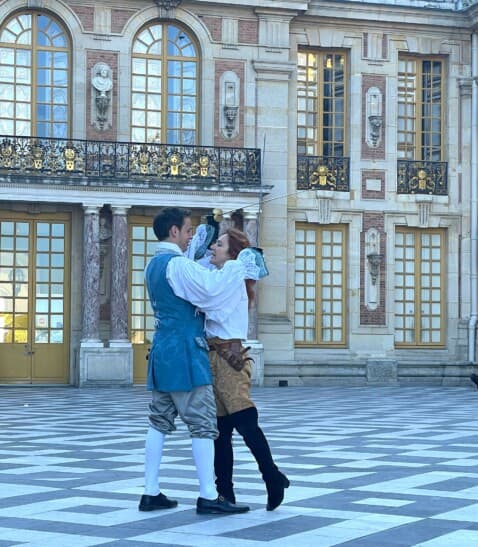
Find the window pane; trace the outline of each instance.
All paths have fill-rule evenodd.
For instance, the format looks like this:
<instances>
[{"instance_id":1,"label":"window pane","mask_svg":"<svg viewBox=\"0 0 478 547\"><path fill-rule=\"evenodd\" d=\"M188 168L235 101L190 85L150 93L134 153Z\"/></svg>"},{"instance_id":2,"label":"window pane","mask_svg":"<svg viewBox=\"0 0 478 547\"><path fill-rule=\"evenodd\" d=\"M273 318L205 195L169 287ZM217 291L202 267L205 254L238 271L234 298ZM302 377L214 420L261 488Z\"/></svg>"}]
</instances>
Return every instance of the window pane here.
<instances>
[{"instance_id":1,"label":"window pane","mask_svg":"<svg viewBox=\"0 0 478 547\"><path fill-rule=\"evenodd\" d=\"M132 122L131 137L137 143L145 140L170 144L177 144L181 143L196 144L197 110L197 62L190 59L196 57L196 49L190 36L183 30L176 26L165 22L160 24L154 24L142 30L135 40L133 47L132 70ZM168 37L167 47L164 48L161 38L165 33ZM161 110L163 105L167 105L167 110ZM187 61L183 57L189 57Z\"/></svg>"},{"instance_id":2,"label":"window pane","mask_svg":"<svg viewBox=\"0 0 478 547\"><path fill-rule=\"evenodd\" d=\"M67 110L54 112L51 92L55 85L64 87L64 95L54 98L60 100L65 106L68 102L69 45L66 35L60 25L50 16L43 14L34 17L24 14L10 19L0 33L0 42L12 42L13 48L0 48L0 66L7 64L3 71L3 82L10 81L14 84L14 93L5 85L0 85L0 99L8 97L16 106L9 111L10 124L0 119L1 131L27 137L33 134L40 136L54 136L54 118L63 120L66 130L62 128L61 133L67 135L68 129ZM36 104L32 104L32 88L37 89ZM34 28L37 39L36 43L31 42L31 28ZM32 58L35 59L36 71L32 73ZM48 46L48 51L42 46ZM2 71L0 67L0 82Z\"/></svg>"}]
</instances>

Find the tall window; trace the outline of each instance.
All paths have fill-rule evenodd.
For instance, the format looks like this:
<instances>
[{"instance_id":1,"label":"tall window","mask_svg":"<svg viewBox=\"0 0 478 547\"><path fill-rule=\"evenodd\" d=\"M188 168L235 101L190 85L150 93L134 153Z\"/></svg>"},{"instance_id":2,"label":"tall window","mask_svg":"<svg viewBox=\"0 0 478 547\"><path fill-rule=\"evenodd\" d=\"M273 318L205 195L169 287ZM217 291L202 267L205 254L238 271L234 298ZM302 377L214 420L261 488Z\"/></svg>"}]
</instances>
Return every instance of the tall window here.
<instances>
[{"instance_id":1,"label":"tall window","mask_svg":"<svg viewBox=\"0 0 478 547\"><path fill-rule=\"evenodd\" d=\"M346 87L346 61L345 54L339 52L302 50L298 54L298 139L298 155L310 155L343 157L345 153Z\"/></svg>"},{"instance_id":2,"label":"tall window","mask_svg":"<svg viewBox=\"0 0 478 547\"><path fill-rule=\"evenodd\" d=\"M168 144L180 144L193 145L197 143L198 120L198 58L197 47L186 31L174 25L165 23L156 23L143 29L136 37L133 44L132 71L132 108L131 139L135 142L154 142Z\"/></svg>"},{"instance_id":3,"label":"tall window","mask_svg":"<svg viewBox=\"0 0 478 547\"><path fill-rule=\"evenodd\" d=\"M399 61L398 84L398 157L402 159L414 160L441 161L443 157L443 109L444 87L444 62L439 59L422 59L405 56L400 56Z\"/></svg>"},{"instance_id":4,"label":"tall window","mask_svg":"<svg viewBox=\"0 0 478 547\"><path fill-rule=\"evenodd\" d=\"M414 347L429 346L444 346L444 328L446 320L445 309L445 286L444 279L446 254L444 248L445 231L437 229L430 230L407 228L397 230L395 248L395 343L397 347L402 346Z\"/></svg>"},{"instance_id":5,"label":"tall window","mask_svg":"<svg viewBox=\"0 0 478 547\"><path fill-rule=\"evenodd\" d=\"M317 345L343 347L346 342L346 308L345 304L346 284L346 227L341 225L327 226L318 226L306 224L296 226L295 261L295 343L302 346Z\"/></svg>"},{"instance_id":6,"label":"tall window","mask_svg":"<svg viewBox=\"0 0 478 547\"><path fill-rule=\"evenodd\" d=\"M69 131L69 92L70 42L66 33L58 21L46 14L35 12L27 12L13 16L0 27L0 134L24 136L67 138Z\"/></svg>"}]
</instances>

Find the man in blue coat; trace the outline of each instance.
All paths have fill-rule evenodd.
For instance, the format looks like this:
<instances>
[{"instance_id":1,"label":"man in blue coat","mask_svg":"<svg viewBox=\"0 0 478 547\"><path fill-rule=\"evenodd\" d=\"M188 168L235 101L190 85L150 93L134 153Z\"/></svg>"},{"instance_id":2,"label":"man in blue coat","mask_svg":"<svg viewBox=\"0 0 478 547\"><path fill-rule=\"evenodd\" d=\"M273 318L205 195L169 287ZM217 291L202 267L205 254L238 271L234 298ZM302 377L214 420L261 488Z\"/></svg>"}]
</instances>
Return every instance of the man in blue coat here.
<instances>
[{"instance_id":1,"label":"man in blue coat","mask_svg":"<svg viewBox=\"0 0 478 547\"><path fill-rule=\"evenodd\" d=\"M249 510L248 506L234 504L217 494L215 487L214 466L214 440L217 436L216 412L208 354L208 348L204 335L204 316L195 307L209 297L227 300L229 294L244 282L245 270L240 261L230 261L233 265L221 276L216 272L205 269L183 255L189 244L193 232L190 212L170 206L156 216L153 223L154 232L159 241L158 250L146 268L145 275L149 297L155 318L155 333L148 361L147 388L152 391L148 429L145 450L145 489L139 505L139 511L149 511L177 507L177 501L170 499L160 491L159 483L161 458L165 436L175 430L174 420L179 415L188 428L192 439L192 451L199 481L200 491L196 507L197 513L204 514L218 513L225 514L241 513Z\"/></svg>"}]
</instances>

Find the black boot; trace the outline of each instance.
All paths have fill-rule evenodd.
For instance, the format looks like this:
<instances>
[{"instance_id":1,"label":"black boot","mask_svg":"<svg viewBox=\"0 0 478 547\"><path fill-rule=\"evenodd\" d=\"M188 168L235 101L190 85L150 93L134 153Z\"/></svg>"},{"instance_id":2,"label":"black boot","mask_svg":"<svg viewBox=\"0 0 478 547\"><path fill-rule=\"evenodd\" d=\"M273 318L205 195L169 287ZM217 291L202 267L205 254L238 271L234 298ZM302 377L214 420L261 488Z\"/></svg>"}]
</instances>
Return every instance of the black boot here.
<instances>
[{"instance_id":1,"label":"black boot","mask_svg":"<svg viewBox=\"0 0 478 547\"><path fill-rule=\"evenodd\" d=\"M230 415L233 425L243 438L245 443L248 447L256 460L266 486L268 496L267 505L267 510L271 511L278 507L282 502L284 498L284 490L289 487L290 483L287 477L279 471L273 460L269 445L265 436L258 424L258 413L255 407L249 408Z\"/></svg>"},{"instance_id":2,"label":"black boot","mask_svg":"<svg viewBox=\"0 0 478 547\"><path fill-rule=\"evenodd\" d=\"M233 486L233 453L232 438L233 426L228 416L217 417L217 422L219 433L218 438L214 441L215 449L214 465L216 478L216 485L218 494L230 502L235 504L236 502Z\"/></svg>"},{"instance_id":3,"label":"black boot","mask_svg":"<svg viewBox=\"0 0 478 547\"><path fill-rule=\"evenodd\" d=\"M472 381L477 387L478 389L478 374L476 374L472 373L470 377L470 378Z\"/></svg>"}]
</instances>

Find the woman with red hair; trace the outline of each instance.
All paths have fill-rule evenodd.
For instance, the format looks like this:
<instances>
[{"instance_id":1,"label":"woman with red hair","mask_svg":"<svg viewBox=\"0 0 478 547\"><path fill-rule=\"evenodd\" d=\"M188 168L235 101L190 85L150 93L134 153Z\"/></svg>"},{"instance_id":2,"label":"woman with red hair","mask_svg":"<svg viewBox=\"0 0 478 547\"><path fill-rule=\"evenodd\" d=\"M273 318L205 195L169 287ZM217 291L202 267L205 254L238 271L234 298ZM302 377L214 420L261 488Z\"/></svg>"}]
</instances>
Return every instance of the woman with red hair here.
<instances>
[{"instance_id":1,"label":"woman with red hair","mask_svg":"<svg viewBox=\"0 0 478 547\"><path fill-rule=\"evenodd\" d=\"M206 312L206 332L210 349L209 357L214 378L214 390L216 402L219 436L215 441L215 464L216 482L218 493L231 502L235 504L235 496L233 486L233 458L232 435L234 428L241 435L256 461L266 486L267 494L267 510L273 510L281 504L284 498L284 491L290 484L288 479L274 463L268 442L258 423L258 411L250 397L251 377L251 362L241 344L247 337L248 327L248 310L253 299L255 281L246 278L240 294L231 298L228 309L221 308L217 313ZM210 263L220 270L228 260L234 260L244 248L251 247L246 234L232 227L224 233L211 248L212 253Z\"/></svg>"}]
</instances>

